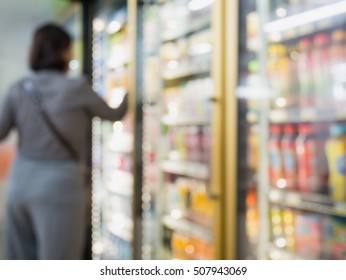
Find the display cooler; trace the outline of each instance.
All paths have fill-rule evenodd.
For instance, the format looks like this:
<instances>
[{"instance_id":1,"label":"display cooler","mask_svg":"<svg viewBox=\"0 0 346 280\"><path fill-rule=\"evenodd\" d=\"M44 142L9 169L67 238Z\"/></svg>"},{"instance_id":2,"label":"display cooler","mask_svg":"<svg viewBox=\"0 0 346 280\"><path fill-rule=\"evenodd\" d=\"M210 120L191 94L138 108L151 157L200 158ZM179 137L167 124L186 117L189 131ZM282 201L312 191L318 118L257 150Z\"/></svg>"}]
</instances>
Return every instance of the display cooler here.
<instances>
[{"instance_id":1,"label":"display cooler","mask_svg":"<svg viewBox=\"0 0 346 280\"><path fill-rule=\"evenodd\" d=\"M224 133L226 109L225 88L226 79L225 72L226 2L229 10L234 13L234 7L228 7L228 1L215 0L130 1L96 1L93 23L93 84L95 91L115 107L127 91L130 97L130 106L128 114L123 121L114 123L98 120L93 122L93 258L100 259L217 259L234 257L234 197L226 186L226 171L224 154L226 150ZM234 162L228 173L233 173Z\"/></svg>"},{"instance_id":2,"label":"display cooler","mask_svg":"<svg viewBox=\"0 0 346 280\"><path fill-rule=\"evenodd\" d=\"M137 108L141 109L137 91L136 68L137 60L136 51L137 47L136 38L137 28L136 24L137 18L136 1L104 1L95 1L95 13L92 24L93 28L92 48L93 66L93 89L112 107L117 107L123 99L125 94L128 94L129 102L129 108L127 114L121 121L113 122L95 119L93 123L93 207L92 211L93 233L92 249L94 259L140 259L141 223L141 167L141 118L137 118Z\"/></svg>"},{"instance_id":3,"label":"display cooler","mask_svg":"<svg viewBox=\"0 0 346 280\"><path fill-rule=\"evenodd\" d=\"M143 216L143 259L220 259L232 254L231 250L226 250L226 238L231 243L232 237L226 235L225 229L232 219L233 209L229 214L225 204L229 198L225 186L225 168L223 155L225 151L224 132L225 103L224 78L225 31L226 1L198 0L177 0L173 1L145 1L143 8L143 135L143 197L144 201Z\"/></svg>"},{"instance_id":4,"label":"display cooler","mask_svg":"<svg viewBox=\"0 0 346 280\"><path fill-rule=\"evenodd\" d=\"M325 1L321 0L301 1L290 0L260 1L241 1L240 7L239 44L239 72L237 95L239 107L238 114L240 126L247 129L239 130L245 147L238 152L238 167L246 176L237 183L244 189L243 212L246 218L243 224L247 239L247 248L241 256L262 259L346 259L346 174L345 170L346 150L345 104L346 96L345 78L346 68L346 1Z\"/></svg>"}]
</instances>

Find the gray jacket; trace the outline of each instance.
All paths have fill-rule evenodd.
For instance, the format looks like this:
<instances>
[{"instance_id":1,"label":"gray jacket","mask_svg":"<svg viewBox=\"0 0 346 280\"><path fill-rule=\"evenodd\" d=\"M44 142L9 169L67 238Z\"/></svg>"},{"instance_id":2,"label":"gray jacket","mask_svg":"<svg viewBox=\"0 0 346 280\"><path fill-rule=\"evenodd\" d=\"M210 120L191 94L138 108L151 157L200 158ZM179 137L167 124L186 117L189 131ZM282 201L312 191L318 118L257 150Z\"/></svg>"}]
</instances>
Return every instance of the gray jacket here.
<instances>
[{"instance_id":1,"label":"gray jacket","mask_svg":"<svg viewBox=\"0 0 346 280\"><path fill-rule=\"evenodd\" d=\"M41 96L42 104L57 128L65 137L73 147L77 150L82 161L84 161L87 154L88 133L90 124L94 116L113 121L117 121L124 117L127 110L127 96L119 107L115 109L109 107L104 100L95 93L86 79L71 79L62 73L51 70L38 72L29 78L35 83L40 92ZM14 84L9 90L0 104L0 140L6 137L12 128L17 129L19 138L18 150L21 155L31 158L42 159L69 159L70 155L57 139L43 120L32 97L23 87L23 82L26 78Z\"/></svg>"}]
</instances>

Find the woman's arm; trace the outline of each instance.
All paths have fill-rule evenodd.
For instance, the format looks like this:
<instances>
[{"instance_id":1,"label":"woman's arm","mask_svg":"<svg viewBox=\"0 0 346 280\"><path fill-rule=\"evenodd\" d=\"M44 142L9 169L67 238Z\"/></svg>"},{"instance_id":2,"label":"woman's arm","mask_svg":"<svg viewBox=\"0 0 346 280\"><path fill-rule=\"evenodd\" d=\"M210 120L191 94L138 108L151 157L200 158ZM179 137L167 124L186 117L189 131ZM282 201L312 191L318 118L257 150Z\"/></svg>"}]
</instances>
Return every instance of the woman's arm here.
<instances>
[{"instance_id":1,"label":"woman's arm","mask_svg":"<svg viewBox=\"0 0 346 280\"><path fill-rule=\"evenodd\" d=\"M85 86L85 95L84 95L88 112L89 112L92 117L96 116L106 120L115 121L121 120L125 115L127 111L128 107L128 94L125 94L124 98L121 104L116 108L112 108L100 97L92 90L90 86L86 85Z\"/></svg>"}]
</instances>

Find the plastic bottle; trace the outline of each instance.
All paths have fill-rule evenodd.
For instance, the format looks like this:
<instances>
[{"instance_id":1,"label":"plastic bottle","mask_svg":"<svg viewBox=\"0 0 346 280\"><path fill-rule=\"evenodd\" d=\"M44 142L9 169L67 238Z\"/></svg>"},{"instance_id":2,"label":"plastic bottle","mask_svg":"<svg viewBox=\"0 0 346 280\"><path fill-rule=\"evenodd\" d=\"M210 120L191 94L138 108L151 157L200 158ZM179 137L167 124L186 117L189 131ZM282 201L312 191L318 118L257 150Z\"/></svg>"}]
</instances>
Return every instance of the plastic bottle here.
<instances>
[{"instance_id":1,"label":"plastic bottle","mask_svg":"<svg viewBox=\"0 0 346 280\"><path fill-rule=\"evenodd\" d=\"M198 134L198 127L189 127L185 129L185 141L184 139L186 146L186 159L190 161L200 161L200 146L201 146L200 142L200 138Z\"/></svg>"},{"instance_id":2,"label":"plastic bottle","mask_svg":"<svg viewBox=\"0 0 346 280\"><path fill-rule=\"evenodd\" d=\"M318 33L313 38L312 64L313 65L314 89L316 97L316 103L318 107L324 108L331 101L330 97L331 89L331 82L332 84L330 69L331 60L330 53L330 48L331 40L329 35L325 33Z\"/></svg>"},{"instance_id":3,"label":"plastic bottle","mask_svg":"<svg viewBox=\"0 0 346 280\"><path fill-rule=\"evenodd\" d=\"M285 99L285 104L290 104L289 96L290 74L290 61L287 55L287 50L285 46L280 44L275 44L268 47L268 63L267 65L269 81L270 86L273 91L275 98ZM276 104L273 105L276 106Z\"/></svg>"},{"instance_id":4,"label":"plastic bottle","mask_svg":"<svg viewBox=\"0 0 346 280\"><path fill-rule=\"evenodd\" d=\"M295 142L297 135L297 130L295 125L291 124L285 124L284 127L284 133L282 138L281 145L283 160L283 176L286 181L287 187L289 189L297 189L297 164L295 148Z\"/></svg>"},{"instance_id":5,"label":"plastic bottle","mask_svg":"<svg viewBox=\"0 0 346 280\"><path fill-rule=\"evenodd\" d=\"M299 107L300 103L300 92L298 74L298 65L299 55L296 44L291 44L287 46L289 62L289 97L289 105L293 107Z\"/></svg>"},{"instance_id":6,"label":"plastic bottle","mask_svg":"<svg viewBox=\"0 0 346 280\"><path fill-rule=\"evenodd\" d=\"M328 184L333 201L338 202L346 201L346 125L338 124L333 124L330 129L330 137L326 143L326 153L328 161L329 171L329 177Z\"/></svg>"},{"instance_id":7,"label":"plastic bottle","mask_svg":"<svg viewBox=\"0 0 346 280\"><path fill-rule=\"evenodd\" d=\"M205 163L209 164L210 163L211 145L211 127L209 126L203 126L202 131L201 140L202 158L202 162Z\"/></svg>"},{"instance_id":8,"label":"plastic bottle","mask_svg":"<svg viewBox=\"0 0 346 280\"><path fill-rule=\"evenodd\" d=\"M335 101L337 106L338 105L342 108L344 108L346 100L345 86L343 85L345 68L346 67L342 65L346 62L346 31L342 30L343 29L339 29L334 31L331 35L332 41L330 50L331 58L331 70L333 89L333 96Z\"/></svg>"},{"instance_id":9,"label":"plastic bottle","mask_svg":"<svg viewBox=\"0 0 346 280\"><path fill-rule=\"evenodd\" d=\"M248 239L250 243L255 244L256 244L258 238L259 228L259 218L258 213L257 196L256 189L254 188L250 188L247 190L246 199L246 223L245 221L246 229L246 234Z\"/></svg>"},{"instance_id":10,"label":"plastic bottle","mask_svg":"<svg viewBox=\"0 0 346 280\"><path fill-rule=\"evenodd\" d=\"M312 173L310 159L315 155L311 154L312 150L309 146L312 145L314 144L311 140L311 133L312 127L308 124L300 124L298 128L299 134L297 137L296 142L297 168L298 166L298 186L299 190L304 192L308 192L310 188L309 185L309 179ZM309 145L309 141L311 144Z\"/></svg>"},{"instance_id":11,"label":"plastic bottle","mask_svg":"<svg viewBox=\"0 0 346 280\"><path fill-rule=\"evenodd\" d=\"M286 183L283 180L282 158L281 151L281 126L276 124L272 124L270 128L269 149L269 173L271 186L276 187L282 188L286 187Z\"/></svg>"},{"instance_id":12,"label":"plastic bottle","mask_svg":"<svg viewBox=\"0 0 346 280\"><path fill-rule=\"evenodd\" d=\"M298 71L299 88L300 98L300 104L302 107L313 106L313 89L314 81L313 83L312 62L312 55L311 51L312 47L312 41L308 38L304 38L299 41L298 46L299 53L300 53L297 65Z\"/></svg>"},{"instance_id":13,"label":"plastic bottle","mask_svg":"<svg viewBox=\"0 0 346 280\"><path fill-rule=\"evenodd\" d=\"M324 192L327 184L328 174L328 170L327 161L324 150L326 139L324 132L325 130L323 125L313 124L302 124L298 126L299 133L296 140L296 149L298 173L298 189L303 192Z\"/></svg>"},{"instance_id":14,"label":"plastic bottle","mask_svg":"<svg viewBox=\"0 0 346 280\"><path fill-rule=\"evenodd\" d=\"M258 126L251 126L249 129L247 137L247 150L248 148L247 157L247 164L250 169L255 172L258 170L259 154L259 137Z\"/></svg>"},{"instance_id":15,"label":"plastic bottle","mask_svg":"<svg viewBox=\"0 0 346 280\"><path fill-rule=\"evenodd\" d=\"M284 236L283 220L282 213L282 209L276 206L272 206L270 210L271 228L271 233L272 239L275 245L281 248L286 246L286 242Z\"/></svg>"},{"instance_id":16,"label":"plastic bottle","mask_svg":"<svg viewBox=\"0 0 346 280\"><path fill-rule=\"evenodd\" d=\"M332 40L330 49L331 55L331 65L341 63L346 61L346 31L342 29L338 29L338 30L333 31L331 35L331 40Z\"/></svg>"},{"instance_id":17,"label":"plastic bottle","mask_svg":"<svg viewBox=\"0 0 346 280\"><path fill-rule=\"evenodd\" d=\"M295 214L293 210L288 208L284 208L286 209L283 209L282 214L283 222L284 234L286 241L286 246L287 250L292 251L296 250L295 249L295 231L294 218Z\"/></svg>"},{"instance_id":18,"label":"plastic bottle","mask_svg":"<svg viewBox=\"0 0 346 280\"><path fill-rule=\"evenodd\" d=\"M332 254L331 259L340 260L345 260L346 258L346 219L343 217L334 217L332 227L333 225L333 229L332 250Z\"/></svg>"},{"instance_id":19,"label":"plastic bottle","mask_svg":"<svg viewBox=\"0 0 346 280\"><path fill-rule=\"evenodd\" d=\"M300 256L309 258L310 259L315 259L319 258L321 253L322 233L322 216L314 213L310 213L302 212L301 213L297 212L295 216L295 229L296 235L295 233L296 243L296 251Z\"/></svg>"}]
</instances>

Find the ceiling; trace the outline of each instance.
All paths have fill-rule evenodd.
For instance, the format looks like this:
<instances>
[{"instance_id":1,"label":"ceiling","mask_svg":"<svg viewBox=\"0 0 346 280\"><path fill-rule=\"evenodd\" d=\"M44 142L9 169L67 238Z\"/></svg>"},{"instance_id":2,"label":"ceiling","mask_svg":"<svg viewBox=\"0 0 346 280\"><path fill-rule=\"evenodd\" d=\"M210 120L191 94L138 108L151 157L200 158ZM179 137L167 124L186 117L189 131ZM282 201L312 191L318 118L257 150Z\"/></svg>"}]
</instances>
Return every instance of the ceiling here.
<instances>
[{"instance_id":1,"label":"ceiling","mask_svg":"<svg viewBox=\"0 0 346 280\"><path fill-rule=\"evenodd\" d=\"M6 30L12 26L18 26L18 24L22 25L23 23L32 24L38 23L47 20L54 18L60 14L68 5L69 1L65 0L0 0L0 30Z\"/></svg>"}]
</instances>

